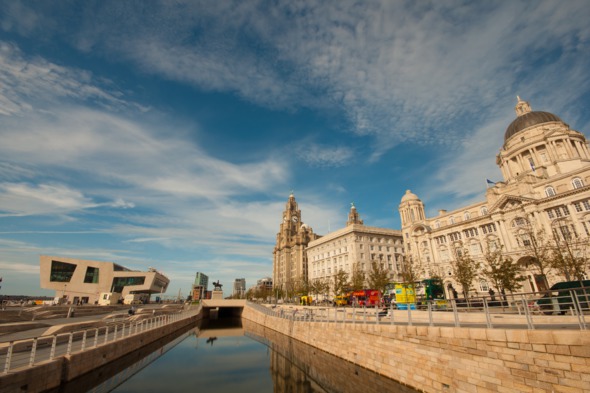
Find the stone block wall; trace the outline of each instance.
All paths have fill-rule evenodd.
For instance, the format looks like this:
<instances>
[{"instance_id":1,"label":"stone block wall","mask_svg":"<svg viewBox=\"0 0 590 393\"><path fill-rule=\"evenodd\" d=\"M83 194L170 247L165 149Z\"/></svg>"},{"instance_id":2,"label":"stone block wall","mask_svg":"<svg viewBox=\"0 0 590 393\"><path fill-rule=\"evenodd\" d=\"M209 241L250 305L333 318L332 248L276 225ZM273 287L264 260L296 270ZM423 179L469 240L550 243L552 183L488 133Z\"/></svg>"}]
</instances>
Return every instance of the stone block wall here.
<instances>
[{"instance_id":1,"label":"stone block wall","mask_svg":"<svg viewBox=\"0 0 590 393\"><path fill-rule=\"evenodd\" d=\"M294 321L268 316L250 307L245 307L242 317L363 367L420 390L428 392L580 392L590 392L590 331L570 330L518 330L391 325L383 324L378 325L325 322L312 322Z\"/></svg>"}]
</instances>

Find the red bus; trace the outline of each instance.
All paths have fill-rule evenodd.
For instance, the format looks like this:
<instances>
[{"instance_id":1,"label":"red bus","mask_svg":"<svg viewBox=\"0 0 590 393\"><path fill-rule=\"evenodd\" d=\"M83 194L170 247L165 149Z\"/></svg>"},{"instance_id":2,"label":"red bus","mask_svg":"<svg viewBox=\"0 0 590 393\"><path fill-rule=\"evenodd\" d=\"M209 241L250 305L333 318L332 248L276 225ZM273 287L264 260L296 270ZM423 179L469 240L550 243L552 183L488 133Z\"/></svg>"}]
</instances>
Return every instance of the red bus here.
<instances>
[{"instance_id":1,"label":"red bus","mask_svg":"<svg viewBox=\"0 0 590 393\"><path fill-rule=\"evenodd\" d=\"M359 290L352 292L352 303L361 306L372 306L379 305L381 300L381 296L380 291L376 290L368 289L363 290Z\"/></svg>"}]
</instances>

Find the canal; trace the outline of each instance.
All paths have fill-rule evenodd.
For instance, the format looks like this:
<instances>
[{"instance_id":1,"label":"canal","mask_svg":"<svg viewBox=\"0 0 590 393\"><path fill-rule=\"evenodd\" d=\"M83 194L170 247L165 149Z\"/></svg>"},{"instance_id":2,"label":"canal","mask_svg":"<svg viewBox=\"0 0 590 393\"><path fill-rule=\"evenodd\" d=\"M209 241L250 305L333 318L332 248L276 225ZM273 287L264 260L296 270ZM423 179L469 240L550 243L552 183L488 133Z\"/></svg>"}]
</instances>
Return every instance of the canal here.
<instances>
[{"instance_id":1,"label":"canal","mask_svg":"<svg viewBox=\"0 0 590 393\"><path fill-rule=\"evenodd\" d=\"M217 393L236 392L296 392L300 393L325 392L331 393L366 392L417 392L415 390L372 372L247 320L235 319L224 319L216 321L202 321L200 325L168 338L156 347L147 348L89 376L84 380L76 381L60 388L60 392L78 391L128 393L213 391Z\"/></svg>"}]
</instances>

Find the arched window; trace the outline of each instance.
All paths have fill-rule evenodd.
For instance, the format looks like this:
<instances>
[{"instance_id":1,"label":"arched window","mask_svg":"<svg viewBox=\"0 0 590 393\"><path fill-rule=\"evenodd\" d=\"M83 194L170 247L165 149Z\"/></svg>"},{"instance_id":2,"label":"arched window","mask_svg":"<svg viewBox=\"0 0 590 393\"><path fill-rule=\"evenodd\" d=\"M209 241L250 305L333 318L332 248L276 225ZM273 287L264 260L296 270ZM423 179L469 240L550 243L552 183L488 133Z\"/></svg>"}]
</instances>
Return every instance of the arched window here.
<instances>
[{"instance_id":1,"label":"arched window","mask_svg":"<svg viewBox=\"0 0 590 393\"><path fill-rule=\"evenodd\" d=\"M545 188L545 192L547 197L555 196L556 194L554 188L551 186L549 186Z\"/></svg>"},{"instance_id":2,"label":"arched window","mask_svg":"<svg viewBox=\"0 0 590 393\"><path fill-rule=\"evenodd\" d=\"M455 222L455 220L453 216L452 216L449 218L450 224L454 224Z\"/></svg>"},{"instance_id":3,"label":"arched window","mask_svg":"<svg viewBox=\"0 0 590 393\"><path fill-rule=\"evenodd\" d=\"M487 281L483 280L481 280L480 283L480 288L482 292L486 292L489 291L489 285Z\"/></svg>"},{"instance_id":4,"label":"arched window","mask_svg":"<svg viewBox=\"0 0 590 393\"><path fill-rule=\"evenodd\" d=\"M580 178L576 177L577 178L572 179L572 184L574 189L576 189L580 188L584 186L583 182Z\"/></svg>"},{"instance_id":5,"label":"arched window","mask_svg":"<svg viewBox=\"0 0 590 393\"><path fill-rule=\"evenodd\" d=\"M436 221L435 224L435 228L440 228L440 221Z\"/></svg>"},{"instance_id":6,"label":"arched window","mask_svg":"<svg viewBox=\"0 0 590 393\"><path fill-rule=\"evenodd\" d=\"M481 206L480 213L482 216L488 214L488 210L487 207L483 206L482 208Z\"/></svg>"},{"instance_id":7,"label":"arched window","mask_svg":"<svg viewBox=\"0 0 590 393\"><path fill-rule=\"evenodd\" d=\"M464 216L463 214L464 220L469 220L471 217L469 212L464 212Z\"/></svg>"}]
</instances>

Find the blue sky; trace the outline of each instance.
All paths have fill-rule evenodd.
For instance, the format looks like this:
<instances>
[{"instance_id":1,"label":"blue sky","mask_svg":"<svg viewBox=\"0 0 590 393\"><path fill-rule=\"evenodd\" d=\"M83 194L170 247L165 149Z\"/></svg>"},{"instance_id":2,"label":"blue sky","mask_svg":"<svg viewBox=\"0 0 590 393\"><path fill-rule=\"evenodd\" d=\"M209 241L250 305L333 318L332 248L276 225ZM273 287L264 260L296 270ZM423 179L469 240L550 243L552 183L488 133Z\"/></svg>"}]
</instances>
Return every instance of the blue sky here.
<instances>
[{"instance_id":1,"label":"blue sky","mask_svg":"<svg viewBox=\"0 0 590 393\"><path fill-rule=\"evenodd\" d=\"M293 190L305 222L320 234L343 227L353 201L366 225L400 229L397 207L406 189L410 189L425 202L428 215L483 199L486 179L501 180L495 161L506 127L515 117L516 94L529 101L533 109L554 112L575 129L586 133L590 124L590 7L587 1L419 1L60 1L0 1L0 274L4 279L0 294L54 294L39 288L39 254L118 262L132 269L158 268L172 279L167 295L187 294L198 270L223 283L227 295L235 278L246 277L248 287L259 278L272 275L272 251L289 192Z\"/></svg>"}]
</instances>

